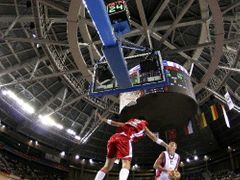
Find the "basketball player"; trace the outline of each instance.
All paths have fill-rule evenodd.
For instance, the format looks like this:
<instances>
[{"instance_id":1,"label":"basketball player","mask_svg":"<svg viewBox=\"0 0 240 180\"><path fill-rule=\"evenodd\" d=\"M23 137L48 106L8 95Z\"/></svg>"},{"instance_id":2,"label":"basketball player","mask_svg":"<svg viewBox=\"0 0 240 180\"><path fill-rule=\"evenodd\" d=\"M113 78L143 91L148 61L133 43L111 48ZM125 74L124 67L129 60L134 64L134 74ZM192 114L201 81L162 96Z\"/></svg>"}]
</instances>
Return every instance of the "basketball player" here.
<instances>
[{"instance_id":1,"label":"basketball player","mask_svg":"<svg viewBox=\"0 0 240 180\"><path fill-rule=\"evenodd\" d=\"M175 178L178 179L180 178L180 174L178 171L178 167L180 160L180 156L175 152L177 148L177 144L174 142L170 142L168 145L167 151L162 152L155 162L153 167L156 169L156 173L155 180L170 180L171 178L171 177L175 176L174 172L175 173L177 174Z\"/></svg>"},{"instance_id":2,"label":"basketball player","mask_svg":"<svg viewBox=\"0 0 240 180\"><path fill-rule=\"evenodd\" d=\"M131 165L132 153L132 146L131 142L133 141L135 142L140 139L143 138L144 134L145 134L151 139L158 144L163 146L167 148L168 145L162 140L158 138L147 128L148 124L147 121L138 119L130 119L125 123L119 122L104 118L98 113L97 114L97 115L101 121L106 123L112 126L118 127L117 133L111 136L109 140L108 139L107 150L107 156L105 164L98 172L95 178L95 180L102 180L105 176L106 173L112 169L115 160L117 159L121 159L122 161L122 168L120 171L119 176L119 180L127 180L129 174L129 170Z\"/></svg>"}]
</instances>

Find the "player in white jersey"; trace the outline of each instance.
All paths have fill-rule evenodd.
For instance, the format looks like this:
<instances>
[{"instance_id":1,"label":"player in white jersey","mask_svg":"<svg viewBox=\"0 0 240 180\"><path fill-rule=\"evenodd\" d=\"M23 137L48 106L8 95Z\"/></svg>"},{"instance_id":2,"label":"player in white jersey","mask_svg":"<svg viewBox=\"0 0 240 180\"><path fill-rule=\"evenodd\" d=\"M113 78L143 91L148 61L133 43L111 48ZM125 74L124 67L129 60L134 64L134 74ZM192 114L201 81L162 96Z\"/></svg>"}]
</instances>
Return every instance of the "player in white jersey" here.
<instances>
[{"instance_id":1,"label":"player in white jersey","mask_svg":"<svg viewBox=\"0 0 240 180\"><path fill-rule=\"evenodd\" d=\"M175 152L177 148L177 144L175 142L171 142L168 144L168 148L167 151L163 151L157 159L154 164L154 169L156 169L156 173L155 180L169 180L174 179L173 177L175 177L175 179L178 179L180 178L180 173L178 172L178 168L180 160L180 156Z\"/></svg>"}]
</instances>

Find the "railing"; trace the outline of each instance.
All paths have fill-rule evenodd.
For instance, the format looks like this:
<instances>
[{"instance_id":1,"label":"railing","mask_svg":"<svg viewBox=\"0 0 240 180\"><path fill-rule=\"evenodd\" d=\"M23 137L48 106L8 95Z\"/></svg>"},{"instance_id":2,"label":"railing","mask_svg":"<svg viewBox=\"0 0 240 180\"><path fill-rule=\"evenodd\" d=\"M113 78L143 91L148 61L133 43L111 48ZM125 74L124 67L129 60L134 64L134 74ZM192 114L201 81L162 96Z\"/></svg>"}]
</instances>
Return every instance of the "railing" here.
<instances>
[{"instance_id":1,"label":"railing","mask_svg":"<svg viewBox=\"0 0 240 180\"><path fill-rule=\"evenodd\" d=\"M208 85L209 88L215 91L217 91L221 88L223 84L225 79L226 79L230 72L229 70L223 69L218 69L218 75L213 75L213 77L209 80ZM237 59L236 58L236 53L225 48L223 50L225 58L227 62L225 65L227 67L233 67ZM197 94L197 99L199 103L200 104L201 104L211 96L211 92L207 91L208 90L203 90L201 93Z\"/></svg>"}]
</instances>

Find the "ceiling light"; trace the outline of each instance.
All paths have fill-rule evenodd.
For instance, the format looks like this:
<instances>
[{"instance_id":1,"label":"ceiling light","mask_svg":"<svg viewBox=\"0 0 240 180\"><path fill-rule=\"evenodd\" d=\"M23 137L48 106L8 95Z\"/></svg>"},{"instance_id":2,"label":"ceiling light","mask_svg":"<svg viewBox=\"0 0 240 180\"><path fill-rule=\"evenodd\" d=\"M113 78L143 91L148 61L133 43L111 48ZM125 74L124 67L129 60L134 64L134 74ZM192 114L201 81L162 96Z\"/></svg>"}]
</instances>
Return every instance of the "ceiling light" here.
<instances>
[{"instance_id":1,"label":"ceiling light","mask_svg":"<svg viewBox=\"0 0 240 180\"><path fill-rule=\"evenodd\" d=\"M55 123L55 127L61 130L64 128L63 125L59 124L60 123Z\"/></svg>"},{"instance_id":2,"label":"ceiling light","mask_svg":"<svg viewBox=\"0 0 240 180\"><path fill-rule=\"evenodd\" d=\"M7 90L2 90L2 94L6 96L7 94Z\"/></svg>"},{"instance_id":3,"label":"ceiling light","mask_svg":"<svg viewBox=\"0 0 240 180\"><path fill-rule=\"evenodd\" d=\"M67 133L72 135L76 135L76 132L71 129L67 129Z\"/></svg>"},{"instance_id":4,"label":"ceiling light","mask_svg":"<svg viewBox=\"0 0 240 180\"><path fill-rule=\"evenodd\" d=\"M35 112L35 109L30 105L26 103L21 103L23 104L20 104L22 109L27 112L27 113L32 114Z\"/></svg>"},{"instance_id":5,"label":"ceiling light","mask_svg":"<svg viewBox=\"0 0 240 180\"><path fill-rule=\"evenodd\" d=\"M194 160L198 160L198 156L196 154L194 157Z\"/></svg>"},{"instance_id":6,"label":"ceiling light","mask_svg":"<svg viewBox=\"0 0 240 180\"><path fill-rule=\"evenodd\" d=\"M75 160L78 160L80 158L79 155L76 155L75 158Z\"/></svg>"},{"instance_id":7,"label":"ceiling light","mask_svg":"<svg viewBox=\"0 0 240 180\"><path fill-rule=\"evenodd\" d=\"M188 159L187 157L186 162L188 162L189 164L190 160L189 157Z\"/></svg>"},{"instance_id":8,"label":"ceiling light","mask_svg":"<svg viewBox=\"0 0 240 180\"><path fill-rule=\"evenodd\" d=\"M80 140L82 138L79 136L75 135L75 137L73 137L77 140Z\"/></svg>"},{"instance_id":9,"label":"ceiling light","mask_svg":"<svg viewBox=\"0 0 240 180\"><path fill-rule=\"evenodd\" d=\"M82 159L81 162L81 164L85 164L85 159Z\"/></svg>"},{"instance_id":10,"label":"ceiling light","mask_svg":"<svg viewBox=\"0 0 240 180\"><path fill-rule=\"evenodd\" d=\"M60 124L55 122L51 117L47 115L44 116L42 115L37 116L39 117L41 123L46 126L53 126L61 130L64 128L63 125Z\"/></svg>"},{"instance_id":11,"label":"ceiling light","mask_svg":"<svg viewBox=\"0 0 240 180\"><path fill-rule=\"evenodd\" d=\"M208 159L210 158L206 155L204 155L204 161L210 160Z\"/></svg>"},{"instance_id":12,"label":"ceiling light","mask_svg":"<svg viewBox=\"0 0 240 180\"><path fill-rule=\"evenodd\" d=\"M83 139L82 143L85 144L87 142L88 138L84 138L86 139Z\"/></svg>"},{"instance_id":13,"label":"ceiling light","mask_svg":"<svg viewBox=\"0 0 240 180\"><path fill-rule=\"evenodd\" d=\"M60 154L61 157L64 157L65 155L65 151L62 151Z\"/></svg>"},{"instance_id":14,"label":"ceiling light","mask_svg":"<svg viewBox=\"0 0 240 180\"><path fill-rule=\"evenodd\" d=\"M89 159L89 162L91 165L95 163L94 162L92 159Z\"/></svg>"},{"instance_id":15,"label":"ceiling light","mask_svg":"<svg viewBox=\"0 0 240 180\"><path fill-rule=\"evenodd\" d=\"M32 145L33 141L31 140L29 140L28 144L31 145Z\"/></svg>"},{"instance_id":16,"label":"ceiling light","mask_svg":"<svg viewBox=\"0 0 240 180\"><path fill-rule=\"evenodd\" d=\"M140 167L136 164L132 166L132 170L135 171Z\"/></svg>"},{"instance_id":17,"label":"ceiling light","mask_svg":"<svg viewBox=\"0 0 240 180\"><path fill-rule=\"evenodd\" d=\"M19 99L16 95L16 94L9 90L7 90L7 94L8 96L16 101L20 101L17 99Z\"/></svg>"},{"instance_id":18,"label":"ceiling light","mask_svg":"<svg viewBox=\"0 0 240 180\"><path fill-rule=\"evenodd\" d=\"M4 90L2 91L3 95L6 95L12 99L18 104L19 104L21 108L25 111L30 114L33 114L35 111L33 107L27 103L25 102L20 98L13 92L10 90Z\"/></svg>"},{"instance_id":19,"label":"ceiling light","mask_svg":"<svg viewBox=\"0 0 240 180\"><path fill-rule=\"evenodd\" d=\"M55 122L53 119L46 115L44 116L40 115L38 116L42 124L48 126L54 126Z\"/></svg>"}]
</instances>

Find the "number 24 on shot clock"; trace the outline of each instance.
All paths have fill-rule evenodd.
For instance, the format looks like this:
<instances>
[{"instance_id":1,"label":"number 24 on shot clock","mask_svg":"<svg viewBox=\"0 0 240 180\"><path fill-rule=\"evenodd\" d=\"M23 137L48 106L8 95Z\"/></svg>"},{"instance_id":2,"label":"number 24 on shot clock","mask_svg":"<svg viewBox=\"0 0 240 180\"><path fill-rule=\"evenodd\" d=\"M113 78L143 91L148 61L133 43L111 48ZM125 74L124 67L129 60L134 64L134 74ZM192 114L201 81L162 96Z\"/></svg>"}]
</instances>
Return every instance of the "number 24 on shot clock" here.
<instances>
[{"instance_id":1,"label":"number 24 on shot clock","mask_svg":"<svg viewBox=\"0 0 240 180\"><path fill-rule=\"evenodd\" d=\"M120 1L122 0L118 1L117 1L107 4L107 10L108 14L112 14L122 11L126 9L126 5L125 1Z\"/></svg>"}]
</instances>

